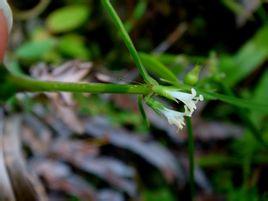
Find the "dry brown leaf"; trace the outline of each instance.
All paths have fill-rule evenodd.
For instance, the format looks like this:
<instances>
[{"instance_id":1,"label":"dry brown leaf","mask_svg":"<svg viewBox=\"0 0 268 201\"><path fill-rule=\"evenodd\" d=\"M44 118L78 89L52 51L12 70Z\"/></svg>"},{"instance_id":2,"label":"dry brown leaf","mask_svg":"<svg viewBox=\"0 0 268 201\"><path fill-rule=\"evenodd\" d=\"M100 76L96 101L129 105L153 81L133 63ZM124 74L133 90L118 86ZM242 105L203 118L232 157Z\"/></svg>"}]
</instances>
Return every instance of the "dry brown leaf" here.
<instances>
[{"instance_id":1,"label":"dry brown leaf","mask_svg":"<svg viewBox=\"0 0 268 201\"><path fill-rule=\"evenodd\" d=\"M136 185L132 180L134 179L135 173L134 169L128 166L122 162L116 159L106 157L98 156L98 149L94 146L81 141L69 141L60 139L59 141L55 143L51 149L51 154L58 158L62 160L62 159L73 165L76 168L97 176L111 184L111 185L120 189L126 192L131 195L134 195L136 192Z\"/></svg>"},{"instance_id":2,"label":"dry brown leaf","mask_svg":"<svg viewBox=\"0 0 268 201\"><path fill-rule=\"evenodd\" d=\"M239 126L230 123L218 122L214 121L212 122L198 121L194 126L194 132L197 139L204 141L220 140L224 140L232 138L237 138L241 137L243 133L243 129Z\"/></svg>"},{"instance_id":3,"label":"dry brown leaf","mask_svg":"<svg viewBox=\"0 0 268 201\"><path fill-rule=\"evenodd\" d=\"M94 188L87 183L84 179L74 174L68 166L58 161L52 160L48 160L44 158L39 158L37 159L33 159L30 163L32 168L38 175L44 179L47 184L47 185L50 190L62 191L69 195L75 195L79 198L83 200L95 201L96 194Z\"/></svg>"},{"instance_id":4,"label":"dry brown leaf","mask_svg":"<svg viewBox=\"0 0 268 201\"><path fill-rule=\"evenodd\" d=\"M151 141L147 141L139 134L130 132L120 128L115 128L111 125L109 123L106 118L92 118L87 121L86 126L86 133L97 138L107 138L110 144L130 151L138 155L143 158L151 164L156 167L161 171L168 181L173 181L176 177L183 184L185 180L184 174L179 164L174 155L163 146L157 142Z\"/></svg>"},{"instance_id":5,"label":"dry brown leaf","mask_svg":"<svg viewBox=\"0 0 268 201\"><path fill-rule=\"evenodd\" d=\"M4 117L2 109L0 111L0 179L0 199L1 201L4 200L15 201L15 196L13 192L13 191L7 170L6 168L4 156Z\"/></svg>"},{"instance_id":6,"label":"dry brown leaf","mask_svg":"<svg viewBox=\"0 0 268 201\"><path fill-rule=\"evenodd\" d=\"M55 68L50 71L48 67L43 64L34 67L31 71L31 75L36 78L42 80L50 81L71 82L81 82L90 71L92 67L92 62L86 62L72 61L66 63L61 66ZM71 106L75 106L75 104L71 93L62 92L60 93L44 93L52 102L54 109L56 115L63 120L63 122L71 128L76 133L80 134L84 132L84 126L79 120L74 110Z\"/></svg>"},{"instance_id":7,"label":"dry brown leaf","mask_svg":"<svg viewBox=\"0 0 268 201\"><path fill-rule=\"evenodd\" d=\"M41 200L37 193L30 179L30 175L26 167L24 157L21 151L20 135L21 127L21 119L19 115L15 115L6 119L5 122L4 131L3 146L5 163L12 186L13 190L16 200L22 201L37 200Z\"/></svg>"}]
</instances>

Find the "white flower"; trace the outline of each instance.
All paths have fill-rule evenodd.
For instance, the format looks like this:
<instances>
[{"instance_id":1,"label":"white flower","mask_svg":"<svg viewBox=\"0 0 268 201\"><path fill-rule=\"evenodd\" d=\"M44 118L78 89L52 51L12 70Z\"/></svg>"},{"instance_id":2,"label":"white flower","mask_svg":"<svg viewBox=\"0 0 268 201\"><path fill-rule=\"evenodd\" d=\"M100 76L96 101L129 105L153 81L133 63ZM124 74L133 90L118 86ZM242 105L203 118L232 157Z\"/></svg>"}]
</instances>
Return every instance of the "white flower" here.
<instances>
[{"instance_id":1,"label":"white flower","mask_svg":"<svg viewBox=\"0 0 268 201\"><path fill-rule=\"evenodd\" d=\"M178 130L183 128L185 124L184 119L184 115L185 117L184 113L169 109L164 107L160 112L166 117L169 123L169 124L174 125L178 128Z\"/></svg>"},{"instance_id":2,"label":"white flower","mask_svg":"<svg viewBox=\"0 0 268 201\"><path fill-rule=\"evenodd\" d=\"M160 114L166 117L169 123L175 125L178 129L178 130L183 128L185 124L184 117L189 116L187 117L191 117L193 112L197 108L196 103L197 105L198 101L203 101L204 99L202 95L197 96L196 90L192 88L190 93L188 93L182 92L173 88L166 87L160 86L155 86L153 89L156 94L157 92L157 94L178 102L182 102L184 105L184 112L181 112L173 110L167 108L160 102L150 97L145 98L147 104L159 114Z\"/></svg>"},{"instance_id":3,"label":"white flower","mask_svg":"<svg viewBox=\"0 0 268 201\"><path fill-rule=\"evenodd\" d=\"M197 101L203 101L204 99L202 95L197 96L196 90L193 87L191 90L191 93L187 93L183 92L173 89L166 89L165 92L167 95L177 102L181 102L185 104L185 115L190 117L196 108L196 104L199 102Z\"/></svg>"},{"instance_id":4,"label":"white flower","mask_svg":"<svg viewBox=\"0 0 268 201\"><path fill-rule=\"evenodd\" d=\"M184 119L185 113L180 112L166 108L162 103L150 97L146 97L145 100L148 105L156 112L160 115L162 115L167 118L167 119L170 125L171 124L175 125L178 129L182 129L185 124Z\"/></svg>"},{"instance_id":5,"label":"white flower","mask_svg":"<svg viewBox=\"0 0 268 201\"><path fill-rule=\"evenodd\" d=\"M2 10L5 17L7 21L7 24L9 32L11 31L13 23L13 17L12 12L7 2L7 0L0 0L0 10Z\"/></svg>"},{"instance_id":6,"label":"white flower","mask_svg":"<svg viewBox=\"0 0 268 201\"><path fill-rule=\"evenodd\" d=\"M197 93L195 89L193 88L191 89L191 93L182 92L174 88L159 86L157 86L153 88L154 92L160 95L175 101L178 103L181 102L185 105L185 116L191 116L196 108L197 108L196 105L198 102L199 101L203 101L204 99L202 95L197 96Z\"/></svg>"}]
</instances>

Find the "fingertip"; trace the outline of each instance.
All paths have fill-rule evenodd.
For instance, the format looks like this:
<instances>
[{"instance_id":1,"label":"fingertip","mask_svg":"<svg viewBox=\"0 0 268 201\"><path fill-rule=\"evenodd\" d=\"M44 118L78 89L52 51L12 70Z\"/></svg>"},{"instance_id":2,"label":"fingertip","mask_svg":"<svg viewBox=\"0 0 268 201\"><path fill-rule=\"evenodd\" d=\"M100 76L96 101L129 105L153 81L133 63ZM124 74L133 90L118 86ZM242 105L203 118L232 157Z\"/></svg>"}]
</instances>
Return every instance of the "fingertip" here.
<instances>
[{"instance_id":1,"label":"fingertip","mask_svg":"<svg viewBox=\"0 0 268 201\"><path fill-rule=\"evenodd\" d=\"M6 19L2 11L0 9L0 61L4 61L3 60L7 46L8 40L8 28L7 24Z\"/></svg>"}]
</instances>

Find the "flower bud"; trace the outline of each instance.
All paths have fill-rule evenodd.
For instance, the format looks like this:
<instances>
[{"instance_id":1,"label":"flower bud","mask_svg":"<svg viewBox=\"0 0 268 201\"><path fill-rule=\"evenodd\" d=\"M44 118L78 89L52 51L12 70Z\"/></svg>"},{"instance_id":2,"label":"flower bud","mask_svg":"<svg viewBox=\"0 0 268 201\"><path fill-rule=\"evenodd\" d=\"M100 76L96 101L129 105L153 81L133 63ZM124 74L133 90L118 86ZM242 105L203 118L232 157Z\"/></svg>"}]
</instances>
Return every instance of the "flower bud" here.
<instances>
[{"instance_id":1,"label":"flower bud","mask_svg":"<svg viewBox=\"0 0 268 201\"><path fill-rule=\"evenodd\" d=\"M185 83L193 86L194 85L196 85L199 80L199 76L200 70L201 69L199 65L198 65L194 67L185 77L184 81Z\"/></svg>"}]
</instances>

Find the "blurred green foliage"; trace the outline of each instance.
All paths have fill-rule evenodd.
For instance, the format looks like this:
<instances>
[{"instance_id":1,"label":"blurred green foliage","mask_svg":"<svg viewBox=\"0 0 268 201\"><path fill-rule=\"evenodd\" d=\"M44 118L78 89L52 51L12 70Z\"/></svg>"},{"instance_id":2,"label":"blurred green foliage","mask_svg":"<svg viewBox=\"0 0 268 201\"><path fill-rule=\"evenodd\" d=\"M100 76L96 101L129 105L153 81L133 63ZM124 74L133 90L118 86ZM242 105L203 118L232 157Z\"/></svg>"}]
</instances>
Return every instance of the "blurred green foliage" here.
<instances>
[{"instance_id":1,"label":"blurred green foliage","mask_svg":"<svg viewBox=\"0 0 268 201\"><path fill-rule=\"evenodd\" d=\"M173 4L167 1L154 1L140 0L133 3L126 1L113 1L125 22L126 27L141 51L140 55L147 70L153 75L160 78L160 82L167 83L180 87L183 82L209 92L207 96L215 99L224 100L237 106L245 104L250 109L243 113L236 107L230 106L214 101L209 102L203 113L204 119L234 123L243 126L244 130L241 139L235 139L209 154L198 159L199 165L206 170L213 171L213 175L209 175L213 184L213 190L220 195L225 195L227 201L242 201L267 200L264 195L268 185L267 180L265 190L258 188L261 184L257 182L249 184L255 172L255 167L262 168L267 171L267 149L260 144L252 134L252 130L238 115L247 116L260 131L262 140L268 143L268 120L267 109L245 102L240 102L230 97L226 90L248 101L254 101L263 105L268 103L268 72L267 68L268 54L268 28L267 23L255 16L256 25L243 28L250 32L255 32L244 37L243 29L238 37L245 38L239 48L233 47L236 51L228 51L229 47L220 48L224 42L219 42L221 46L217 44L212 48L202 54L195 54L201 50L192 48L196 44L187 38L191 36L206 36L206 43L210 43L209 32L195 32L208 26L207 19L198 13L195 16L195 5L190 3L194 11L190 14L185 13L189 5L185 3ZM22 66L29 66L41 61L53 64L58 64L69 59L89 60L106 66L108 70L133 70L133 65L128 54L111 25L104 21L99 2L81 0L75 1L66 1L52 2L50 7L40 16L41 24L37 23L24 35L25 40L15 49L15 57ZM82 114L99 115L108 115L116 125L131 125L137 131L149 132L142 122L142 116L132 111L122 109L96 96L89 98L77 95L76 99L79 103L79 109ZM186 54L178 48L171 49L166 52L157 53L153 50L157 44L166 39L162 37L160 42L157 37L150 37L161 33L165 29L170 30L170 26L176 27L180 21L172 20L177 13L183 13L187 17L182 18L188 23L190 27L186 35L179 39L178 45L192 53ZM143 189L142 196L145 201L174 201L176 197L166 184L159 182L160 190ZM227 12L226 6L237 15L244 9L233 1L225 0L217 3L219 8ZM235 20L231 11L227 16L226 23L233 24ZM264 2L259 9L264 9L268 6ZM206 5L201 8L211 10L210 6ZM213 23L217 24L219 20L216 16ZM24 22L25 27L29 26L30 22ZM169 24L164 20L168 19Z\"/></svg>"},{"instance_id":2,"label":"blurred green foliage","mask_svg":"<svg viewBox=\"0 0 268 201\"><path fill-rule=\"evenodd\" d=\"M46 21L46 25L49 31L53 33L65 33L76 29L82 26L87 21L90 14L89 8L84 5L72 5L74 6L70 6L59 9L49 15Z\"/></svg>"}]
</instances>

